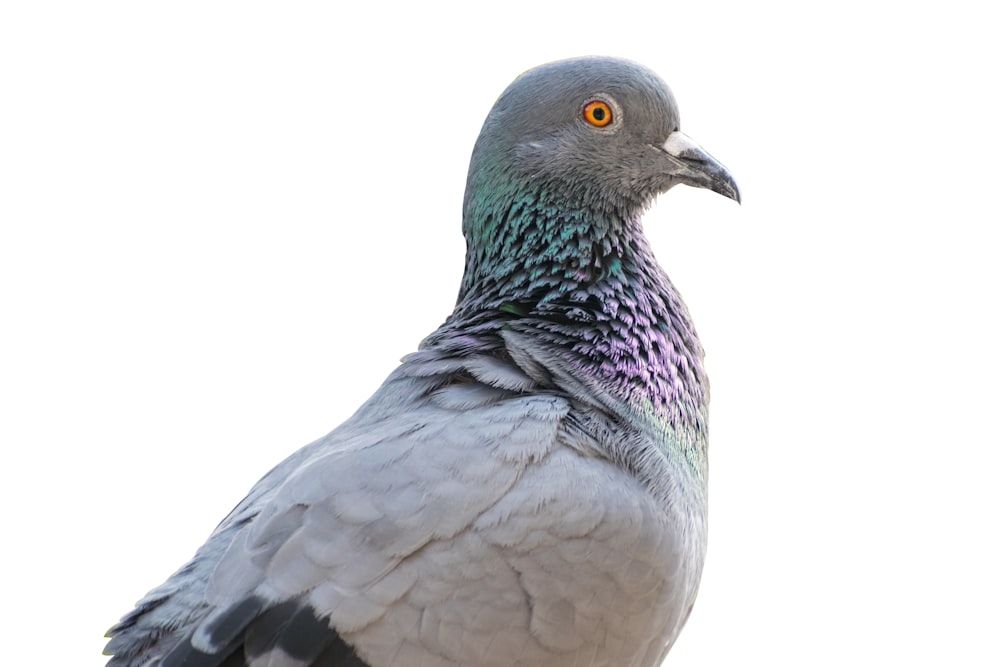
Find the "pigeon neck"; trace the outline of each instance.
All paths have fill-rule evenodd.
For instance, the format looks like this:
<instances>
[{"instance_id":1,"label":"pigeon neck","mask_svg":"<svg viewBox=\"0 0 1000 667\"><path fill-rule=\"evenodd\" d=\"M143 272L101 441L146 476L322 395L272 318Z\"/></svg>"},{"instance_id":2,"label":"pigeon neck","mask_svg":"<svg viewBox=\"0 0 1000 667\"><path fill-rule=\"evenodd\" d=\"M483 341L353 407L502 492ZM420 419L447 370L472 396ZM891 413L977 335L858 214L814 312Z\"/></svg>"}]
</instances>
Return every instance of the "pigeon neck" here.
<instances>
[{"instance_id":1,"label":"pigeon neck","mask_svg":"<svg viewBox=\"0 0 1000 667\"><path fill-rule=\"evenodd\" d=\"M444 326L426 341L462 340L461 347L488 345L505 326L539 333L538 339L558 354L575 373L592 380L635 409L650 413L654 420L698 438L706 436L708 385L702 363L703 352L687 311L676 290L656 262L641 229L638 212L630 219L557 201L538 192L523 192L505 197L493 189L488 197L467 197L465 225L468 247L466 269L456 309Z\"/></svg>"},{"instance_id":2,"label":"pigeon neck","mask_svg":"<svg viewBox=\"0 0 1000 667\"><path fill-rule=\"evenodd\" d=\"M521 301L534 298L547 301L599 281L611 282L623 280L622 263L629 255L643 254L630 247L633 236L642 237L629 229L636 224L623 222L622 218L580 206L567 205L566 200L554 200L541 193L522 193L513 197L483 203L474 200L466 214L464 224L467 241L466 267L458 302L475 307L485 305L497 299Z\"/></svg>"}]
</instances>

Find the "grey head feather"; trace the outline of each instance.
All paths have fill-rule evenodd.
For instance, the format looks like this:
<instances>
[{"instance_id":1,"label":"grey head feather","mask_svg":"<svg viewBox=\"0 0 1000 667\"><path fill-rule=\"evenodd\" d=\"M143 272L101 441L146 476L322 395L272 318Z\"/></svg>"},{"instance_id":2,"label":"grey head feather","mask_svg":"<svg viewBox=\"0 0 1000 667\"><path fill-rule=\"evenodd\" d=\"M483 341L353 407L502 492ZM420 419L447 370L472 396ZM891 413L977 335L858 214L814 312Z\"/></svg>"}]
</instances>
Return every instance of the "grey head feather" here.
<instances>
[{"instance_id":1,"label":"grey head feather","mask_svg":"<svg viewBox=\"0 0 1000 667\"><path fill-rule=\"evenodd\" d=\"M588 206L627 220L642 212L655 196L680 183L709 187L693 178L691 171L710 169L715 179L728 184L727 197L740 198L732 177L704 152L691 161L701 163L698 170L679 170L678 159L663 149L671 135L680 129L680 118L674 94L656 73L632 61L603 57L585 57L549 63L522 74L502 94L487 117L472 155L466 199L466 224L476 223L475 203L481 189L501 188L505 179L543 183L547 189L562 196L564 204ZM612 121L601 128L587 123L581 113L585 104L595 100L605 101L612 109ZM680 159L692 159L692 152Z\"/></svg>"}]
</instances>

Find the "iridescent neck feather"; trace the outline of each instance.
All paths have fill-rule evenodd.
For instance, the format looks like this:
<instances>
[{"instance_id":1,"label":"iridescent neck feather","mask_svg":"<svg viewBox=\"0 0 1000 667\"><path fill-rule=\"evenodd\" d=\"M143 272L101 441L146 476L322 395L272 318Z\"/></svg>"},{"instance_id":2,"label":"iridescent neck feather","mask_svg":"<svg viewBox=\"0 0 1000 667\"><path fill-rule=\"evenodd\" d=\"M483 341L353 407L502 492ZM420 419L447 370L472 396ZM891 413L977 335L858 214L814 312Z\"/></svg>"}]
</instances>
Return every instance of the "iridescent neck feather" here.
<instances>
[{"instance_id":1,"label":"iridescent neck feather","mask_svg":"<svg viewBox=\"0 0 1000 667\"><path fill-rule=\"evenodd\" d=\"M468 246L465 273L456 307L448 321L424 343L471 350L492 348L499 339L498 332L516 320L519 329L527 327L536 332L539 343L553 349L581 376L598 382L609 393L685 437L700 441L707 436L708 381L702 366L703 352L689 315L677 291L656 262L641 229L641 204L618 208L613 205L596 208L578 204L593 198L550 194L541 183L536 187L478 187L473 178L466 199L464 227Z\"/></svg>"}]
</instances>

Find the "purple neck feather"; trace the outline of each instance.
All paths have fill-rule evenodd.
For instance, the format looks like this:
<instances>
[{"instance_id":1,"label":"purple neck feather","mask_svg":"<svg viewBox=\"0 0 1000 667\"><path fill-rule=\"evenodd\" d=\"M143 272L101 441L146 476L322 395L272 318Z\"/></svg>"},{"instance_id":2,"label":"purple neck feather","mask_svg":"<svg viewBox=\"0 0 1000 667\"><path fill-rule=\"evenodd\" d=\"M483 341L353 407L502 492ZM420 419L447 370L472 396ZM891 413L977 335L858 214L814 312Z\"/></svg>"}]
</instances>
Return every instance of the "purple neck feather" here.
<instances>
[{"instance_id":1,"label":"purple neck feather","mask_svg":"<svg viewBox=\"0 0 1000 667\"><path fill-rule=\"evenodd\" d=\"M455 312L423 345L472 352L503 347L498 331L516 321L518 329L532 331L540 344L555 352L583 377L596 379L608 392L657 420L698 439L707 436L708 381L703 366L703 352L684 302L654 258L642 231L638 213L627 219L583 209L570 209L539 194L513 198L489 197L483 210L467 209L466 216L474 215L480 224L466 225L468 247L466 273Z\"/></svg>"}]
</instances>

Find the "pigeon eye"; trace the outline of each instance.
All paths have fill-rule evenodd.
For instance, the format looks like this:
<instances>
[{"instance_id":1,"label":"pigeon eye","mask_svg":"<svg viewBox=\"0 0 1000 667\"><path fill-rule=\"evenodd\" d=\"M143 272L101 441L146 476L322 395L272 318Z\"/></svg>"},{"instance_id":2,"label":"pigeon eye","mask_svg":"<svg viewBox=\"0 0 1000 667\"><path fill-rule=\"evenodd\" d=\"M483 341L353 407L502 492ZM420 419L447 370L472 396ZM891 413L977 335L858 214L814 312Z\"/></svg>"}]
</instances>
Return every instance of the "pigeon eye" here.
<instances>
[{"instance_id":1,"label":"pigeon eye","mask_svg":"<svg viewBox=\"0 0 1000 667\"><path fill-rule=\"evenodd\" d=\"M612 112L610 106L605 102L598 100L594 100L585 105L583 111L583 117L587 122L596 127L606 127L612 120Z\"/></svg>"}]
</instances>

